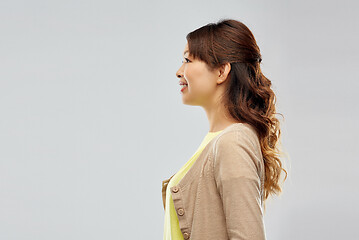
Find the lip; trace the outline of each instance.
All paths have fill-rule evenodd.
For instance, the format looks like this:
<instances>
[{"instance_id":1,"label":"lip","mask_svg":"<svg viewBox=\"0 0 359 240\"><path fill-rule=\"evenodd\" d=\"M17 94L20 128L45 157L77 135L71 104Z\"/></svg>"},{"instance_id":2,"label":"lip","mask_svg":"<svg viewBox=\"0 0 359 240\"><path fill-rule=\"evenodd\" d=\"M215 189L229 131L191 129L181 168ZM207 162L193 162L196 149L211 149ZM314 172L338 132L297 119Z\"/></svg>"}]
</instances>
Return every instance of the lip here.
<instances>
[{"instance_id":1,"label":"lip","mask_svg":"<svg viewBox=\"0 0 359 240\"><path fill-rule=\"evenodd\" d=\"M182 92L188 88L188 85L184 86L182 89L181 87L181 92Z\"/></svg>"},{"instance_id":2,"label":"lip","mask_svg":"<svg viewBox=\"0 0 359 240\"><path fill-rule=\"evenodd\" d=\"M180 86L182 84L189 84L185 81L179 81Z\"/></svg>"}]
</instances>

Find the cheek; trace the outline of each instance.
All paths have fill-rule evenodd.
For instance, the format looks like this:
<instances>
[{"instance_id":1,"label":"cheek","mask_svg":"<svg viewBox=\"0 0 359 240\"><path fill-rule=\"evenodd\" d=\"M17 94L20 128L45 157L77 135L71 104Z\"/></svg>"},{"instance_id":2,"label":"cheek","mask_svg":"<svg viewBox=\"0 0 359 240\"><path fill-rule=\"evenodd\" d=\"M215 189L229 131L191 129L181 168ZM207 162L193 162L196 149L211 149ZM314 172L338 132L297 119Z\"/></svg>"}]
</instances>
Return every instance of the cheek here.
<instances>
[{"instance_id":1,"label":"cheek","mask_svg":"<svg viewBox=\"0 0 359 240\"><path fill-rule=\"evenodd\" d=\"M190 84L192 81L192 79L196 79L196 76L195 71L191 70L190 66L189 68L188 66L184 71L184 76L185 80L187 80Z\"/></svg>"},{"instance_id":2,"label":"cheek","mask_svg":"<svg viewBox=\"0 0 359 240\"><path fill-rule=\"evenodd\" d=\"M203 75L204 75L200 68L194 64L190 65L188 65L186 69L184 71L184 76L187 81L188 81L189 85L194 87L201 84L202 81L203 83Z\"/></svg>"},{"instance_id":3,"label":"cheek","mask_svg":"<svg viewBox=\"0 0 359 240\"><path fill-rule=\"evenodd\" d=\"M215 90L215 85L213 85L213 75L206 70L203 65L196 64L192 64L187 66L187 67L184 71L184 76L185 78L188 82L189 86L188 90L193 93L194 92L201 95L213 94L214 88Z\"/></svg>"}]
</instances>

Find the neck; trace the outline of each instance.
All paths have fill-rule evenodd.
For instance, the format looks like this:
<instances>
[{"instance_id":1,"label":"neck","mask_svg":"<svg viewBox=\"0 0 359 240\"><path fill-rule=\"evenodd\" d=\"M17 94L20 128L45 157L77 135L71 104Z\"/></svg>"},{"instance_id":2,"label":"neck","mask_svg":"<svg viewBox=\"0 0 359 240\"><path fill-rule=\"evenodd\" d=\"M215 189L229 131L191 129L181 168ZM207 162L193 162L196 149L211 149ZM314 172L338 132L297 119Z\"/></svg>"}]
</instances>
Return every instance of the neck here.
<instances>
[{"instance_id":1,"label":"neck","mask_svg":"<svg viewBox=\"0 0 359 240\"><path fill-rule=\"evenodd\" d=\"M220 131L232 124L242 122L238 120L230 116L230 115L226 110L224 106L219 104L213 104L212 106L208 106L204 107L209 123L209 132L215 132Z\"/></svg>"}]
</instances>

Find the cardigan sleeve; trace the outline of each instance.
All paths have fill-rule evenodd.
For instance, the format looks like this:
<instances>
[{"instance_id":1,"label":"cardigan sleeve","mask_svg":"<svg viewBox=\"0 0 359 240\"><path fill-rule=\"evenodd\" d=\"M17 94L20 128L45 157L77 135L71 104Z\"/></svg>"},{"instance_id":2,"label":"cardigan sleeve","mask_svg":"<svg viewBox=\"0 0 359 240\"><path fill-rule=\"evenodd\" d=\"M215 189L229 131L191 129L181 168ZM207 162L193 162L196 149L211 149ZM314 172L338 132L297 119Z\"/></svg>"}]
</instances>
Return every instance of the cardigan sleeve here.
<instances>
[{"instance_id":1,"label":"cardigan sleeve","mask_svg":"<svg viewBox=\"0 0 359 240\"><path fill-rule=\"evenodd\" d=\"M264 240L266 239L261 200L261 173L263 166L261 164L261 153L258 139L254 138L258 136L247 128L242 128L237 130L226 133L219 137L215 145L213 166L214 176L217 188L222 200L224 213L226 221L227 234L230 240Z\"/></svg>"}]
</instances>

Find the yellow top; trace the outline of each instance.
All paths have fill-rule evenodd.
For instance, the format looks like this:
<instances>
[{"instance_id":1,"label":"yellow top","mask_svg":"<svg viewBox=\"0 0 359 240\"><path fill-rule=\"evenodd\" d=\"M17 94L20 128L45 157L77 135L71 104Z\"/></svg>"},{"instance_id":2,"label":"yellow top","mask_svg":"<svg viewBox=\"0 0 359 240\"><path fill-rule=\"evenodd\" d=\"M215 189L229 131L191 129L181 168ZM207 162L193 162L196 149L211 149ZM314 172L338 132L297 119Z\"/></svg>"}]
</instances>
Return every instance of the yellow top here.
<instances>
[{"instance_id":1,"label":"yellow top","mask_svg":"<svg viewBox=\"0 0 359 240\"><path fill-rule=\"evenodd\" d=\"M180 230L178 218L174 206L170 190L170 188L178 184L178 182L182 179L206 146L216 135L223 131L222 130L215 132L208 132L202 141L200 145L196 151L188 161L171 179L168 183L166 191L166 206L165 210L164 231L164 240L184 240L181 230Z\"/></svg>"}]
</instances>

